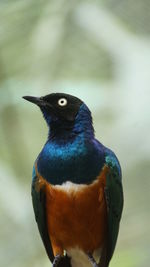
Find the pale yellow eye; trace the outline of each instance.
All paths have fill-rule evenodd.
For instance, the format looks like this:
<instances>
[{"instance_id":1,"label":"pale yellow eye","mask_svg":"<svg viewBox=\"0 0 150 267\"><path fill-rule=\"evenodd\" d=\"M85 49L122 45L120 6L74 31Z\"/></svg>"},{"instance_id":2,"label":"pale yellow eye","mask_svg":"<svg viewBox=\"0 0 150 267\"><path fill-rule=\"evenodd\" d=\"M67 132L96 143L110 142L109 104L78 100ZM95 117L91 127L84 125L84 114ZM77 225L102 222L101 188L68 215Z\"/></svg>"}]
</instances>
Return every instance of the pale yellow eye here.
<instances>
[{"instance_id":1,"label":"pale yellow eye","mask_svg":"<svg viewBox=\"0 0 150 267\"><path fill-rule=\"evenodd\" d=\"M67 105L67 103L68 103L66 98L62 98L58 100L58 105L63 107Z\"/></svg>"}]
</instances>

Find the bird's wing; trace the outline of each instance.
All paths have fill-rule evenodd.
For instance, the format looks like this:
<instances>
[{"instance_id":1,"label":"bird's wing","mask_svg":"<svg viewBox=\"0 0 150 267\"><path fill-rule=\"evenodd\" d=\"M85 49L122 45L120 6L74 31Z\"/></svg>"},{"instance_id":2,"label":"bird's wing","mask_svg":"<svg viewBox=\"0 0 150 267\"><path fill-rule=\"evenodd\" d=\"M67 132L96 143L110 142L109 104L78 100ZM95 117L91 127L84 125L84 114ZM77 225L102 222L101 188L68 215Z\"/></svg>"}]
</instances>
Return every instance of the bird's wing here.
<instances>
[{"instance_id":1,"label":"bird's wing","mask_svg":"<svg viewBox=\"0 0 150 267\"><path fill-rule=\"evenodd\" d=\"M38 227L40 234L46 250L48 256L52 263L54 259L54 257L50 240L48 232L47 224L46 220L46 216L45 201L46 201L45 186L43 185L39 186L38 178L36 173L35 166L33 170L32 191L32 200L35 217Z\"/></svg>"},{"instance_id":2,"label":"bird's wing","mask_svg":"<svg viewBox=\"0 0 150 267\"><path fill-rule=\"evenodd\" d=\"M35 215L35 217L42 240L46 250L48 256L51 262L53 262L54 258L54 256L53 252L49 235L48 230L46 216L46 196L45 185L40 182L37 173L36 168L36 164L33 169L32 184L32 197L33 207ZM70 263L70 259L66 256L65 257L64 256L60 262L59 261L58 267L71 267Z\"/></svg>"},{"instance_id":3,"label":"bird's wing","mask_svg":"<svg viewBox=\"0 0 150 267\"><path fill-rule=\"evenodd\" d=\"M108 267L109 263L111 259L115 248L119 230L119 225L122 213L123 205L123 191L122 184L121 169L118 161L114 153L108 150L106 155L105 162L106 166L108 166L109 170L106 177L105 197L106 199L108 218L108 232L106 242L102 252L102 254L100 262L100 267Z\"/></svg>"}]
</instances>

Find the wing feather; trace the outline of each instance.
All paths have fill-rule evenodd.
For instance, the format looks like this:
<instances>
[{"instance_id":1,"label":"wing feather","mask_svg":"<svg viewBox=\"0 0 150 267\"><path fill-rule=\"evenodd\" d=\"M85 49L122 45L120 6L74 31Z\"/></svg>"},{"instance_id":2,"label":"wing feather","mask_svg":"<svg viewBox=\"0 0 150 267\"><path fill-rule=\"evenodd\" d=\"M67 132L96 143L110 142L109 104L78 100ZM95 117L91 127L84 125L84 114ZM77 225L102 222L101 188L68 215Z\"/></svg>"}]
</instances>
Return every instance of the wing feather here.
<instances>
[{"instance_id":1,"label":"wing feather","mask_svg":"<svg viewBox=\"0 0 150 267\"><path fill-rule=\"evenodd\" d=\"M40 188L38 192L36 189L36 186L37 178L36 176L32 184L32 200L35 217L42 240L46 250L48 256L51 262L53 262L54 258L53 252L49 236L48 231L46 220L46 216L45 203L46 197L44 187Z\"/></svg>"},{"instance_id":2,"label":"wing feather","mask_svg":"<svg viewBox=\"0 0 150 267\"><path fill-rule=\"evenodd\" d=\"M109 152L106 157L106 166L110 167L109 168L109 171L106 178L105 197L107 206L108 218L108 231L106 241L103 249L101 258L100 263L100 267L108 267L111 259L113 255L115 248L119 231L120 220L121 218L123 206L123 191L122 184L121 169L118 161L114 153L110 151Z\"/></svg>"}]
</instances>

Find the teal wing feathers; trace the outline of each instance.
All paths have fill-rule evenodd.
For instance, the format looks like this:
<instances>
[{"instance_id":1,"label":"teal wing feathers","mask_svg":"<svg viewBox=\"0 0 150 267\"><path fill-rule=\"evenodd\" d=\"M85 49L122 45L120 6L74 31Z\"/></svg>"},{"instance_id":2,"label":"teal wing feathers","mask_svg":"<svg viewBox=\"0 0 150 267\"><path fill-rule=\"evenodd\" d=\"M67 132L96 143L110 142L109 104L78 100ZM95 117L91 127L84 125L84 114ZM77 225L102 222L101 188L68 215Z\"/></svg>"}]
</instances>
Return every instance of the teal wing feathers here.
<instances>
[{"instance_id":1,"label":"teal wing feathers","mask_svg":"<svg viewBox=\"0 0 150 267\"><path fill-rule=\"evenodd\" d=\"M100 263L100 266L104 267L108 267L110 261L113 255L114 250L116 245L119 229L119 226L122 213L123 205L123 195L122 180L121 169L118 161L114 153L109 150L108 151L105 159L106 163L105 164L109 167L109 171L106 178L105 196L107 205L108 219L108 231L106 243L104 248L103 251Z\"/></svg>"},{"instance_id":2,"label":"teal wing feathers","mask_svg":"<svg viewBox=\"0 0 150 267\"><path fill-rule=\"evenodd\" d=\"M40 188L37 192L36 186L37 178L35 170L35 167L33 170L32 190L31 192L32 196L33 210L34 208L35 217L38 227L42 240L46 250L48 256L51 262L53 262L54 258L54 257L53 253L49 236L48 231L46 220L46 214L45 203L46 197L44 187Z\"/></svg>"}]
</instances>

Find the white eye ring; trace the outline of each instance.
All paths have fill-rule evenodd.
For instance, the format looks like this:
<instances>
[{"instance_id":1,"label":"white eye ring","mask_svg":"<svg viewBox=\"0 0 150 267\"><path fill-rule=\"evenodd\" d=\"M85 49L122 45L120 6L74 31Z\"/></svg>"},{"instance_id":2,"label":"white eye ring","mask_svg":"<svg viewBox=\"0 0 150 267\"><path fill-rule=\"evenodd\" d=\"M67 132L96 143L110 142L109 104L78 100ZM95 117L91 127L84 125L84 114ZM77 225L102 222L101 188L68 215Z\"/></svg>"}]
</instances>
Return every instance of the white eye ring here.
<instances>
[{"instance_id":1,"label":"white eye ring","mask_svg":"<svg viewBox=\"0 0 150 267\"><path fill-rule=\"evenodd\" d=\"M66 98L62 98L58 100L58 105L63 107L67 105L68 102Z\"/></svg>"}]
</instances>

